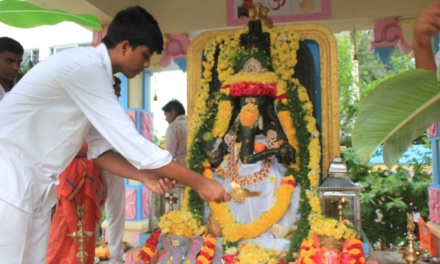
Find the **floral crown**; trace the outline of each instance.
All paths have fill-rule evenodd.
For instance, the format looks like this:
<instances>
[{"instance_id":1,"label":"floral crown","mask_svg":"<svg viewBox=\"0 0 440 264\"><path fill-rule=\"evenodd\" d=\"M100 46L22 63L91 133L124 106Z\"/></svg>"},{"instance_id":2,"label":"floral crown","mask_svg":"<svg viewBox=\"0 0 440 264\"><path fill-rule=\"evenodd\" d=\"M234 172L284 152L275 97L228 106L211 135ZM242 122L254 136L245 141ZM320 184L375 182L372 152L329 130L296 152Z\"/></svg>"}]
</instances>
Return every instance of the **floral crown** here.
<instances>
[{"instance_id":1,"label":"floral crown","mask_svg":"<svg viewBox=\"0 0 440 264\"><path fill-rule=\"evenodd\" d=\"M227 80L221 88L222 90L229 89L230 96L234 98L241 97L262 97L260 96L276 98L277 92L276 83L278 79L271 68L270 62L265 51L253 48L249 50L240 50L236 58L236 66L239 65L240 69L236 77L230 77L235 80ZM262 77L264 78L257 78Z\"/></svg>"}]
</instances>

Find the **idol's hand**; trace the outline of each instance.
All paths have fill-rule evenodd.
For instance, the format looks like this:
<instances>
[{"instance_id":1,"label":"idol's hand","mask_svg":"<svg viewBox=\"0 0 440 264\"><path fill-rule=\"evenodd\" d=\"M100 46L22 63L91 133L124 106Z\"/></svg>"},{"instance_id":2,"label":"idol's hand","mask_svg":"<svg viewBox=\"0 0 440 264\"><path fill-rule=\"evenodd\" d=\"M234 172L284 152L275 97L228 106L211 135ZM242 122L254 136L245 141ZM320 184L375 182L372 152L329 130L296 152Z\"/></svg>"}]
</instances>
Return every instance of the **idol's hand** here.
<instances>
[{"instance_id":1,"label":"idol's hand","mask_svg":"<svg viewBox=\"0 0 440 264\"><path fill-rule=\"evenodd\" d=\"M291 163L295 163L295 150L291 145L287 144L284 145L278 149L279 151L279 152L277 156L279 162L282 163L288 164Z\"/></svg>"}]
</instances>

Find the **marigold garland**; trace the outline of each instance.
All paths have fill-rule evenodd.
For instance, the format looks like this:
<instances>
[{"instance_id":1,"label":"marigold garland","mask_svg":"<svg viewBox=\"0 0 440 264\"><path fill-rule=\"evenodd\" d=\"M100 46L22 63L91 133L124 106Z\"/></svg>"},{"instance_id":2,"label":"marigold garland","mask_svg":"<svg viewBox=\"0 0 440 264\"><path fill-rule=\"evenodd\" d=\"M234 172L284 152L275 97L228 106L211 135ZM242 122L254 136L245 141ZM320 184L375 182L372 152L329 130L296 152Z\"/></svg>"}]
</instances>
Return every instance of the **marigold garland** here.
<instances>
[{"instance_id":1,"label":"marigold garland","mask_svg":"<svg viewBox=\"0 0 440 264\"><path fill-rule=\"evenodd\" d=\"M202 247L200 252L197 258L197 264L210 264L212 261L215 251L217 240L215 236L211 234L203 234L204 244Z\"/></svg>"},{"instance_id":2,"label":"marigold garland","mask_svg":"<svg viewBox=\"0 0 440 264\"><path fill-rule=\"evenodd\" d=\"M231 212L227 203L220 203L210 202L209 204L215 218L218 219L219 223L222 227L223 238L228 241L236 241L244 239L257 237L266 231L274 224L280 220L287 210L295 185L296 185L292 176L288 176L283 179L276 195L276 202L273 207L259 217L260 218L248 224L241 224L236 222ZM212 170L205 170L204 175L206 177L212 177Z\"/></svg>"},{"instance_id":3,"label":"marigold garland","mask_svg":"<svg viewBox=\"0 0 440 264\"><path fill-rule=\"evenodd\" d=\"M159 237L161 233L160 229L152 232L146 241L145 245L142 247L142 251L139 254L136 259L136 261L140 261L141 260L145 262L143 263L150 263L151 258L153 255L157 247Z\"/></svg>"},{"instance_id":4,"label":"marigold garland","mask_svg":"<svg viewBox=\"0 0 440 264\"><path fill-rule=\"evenodd\" d=\"M253 264L257 263L274 264L279 264L279 257L280 253L275 249L269 249L263 248L258 245L254 243L244 243L240 245L238 257L240 264Z\"/></svg>"},{"instance_id":5,"label":"marigold garland","mask_svg":"<svg viewBox=\"0 0 440 264\"><path fill-rule=\"evenodd\" d=\"M223 137L227 131L232 114L232 105L231 101L227 100L223 100L219 102L218 106L219 110L216 117L212 134L213 134L214 137Z\"/></svg>"}]
</instances>

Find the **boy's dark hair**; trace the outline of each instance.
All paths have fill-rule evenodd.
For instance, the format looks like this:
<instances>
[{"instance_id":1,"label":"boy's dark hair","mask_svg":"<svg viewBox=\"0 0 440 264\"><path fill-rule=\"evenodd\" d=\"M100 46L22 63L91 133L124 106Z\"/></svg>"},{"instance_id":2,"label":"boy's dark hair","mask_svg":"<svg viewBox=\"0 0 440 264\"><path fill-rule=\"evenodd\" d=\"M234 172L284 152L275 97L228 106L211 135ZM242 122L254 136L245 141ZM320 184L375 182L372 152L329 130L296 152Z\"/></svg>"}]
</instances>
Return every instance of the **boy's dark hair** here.
<instances>
[{"instance_id":1,"label":"boy's dark hair","mask_svg":"<svg viewBox=\"0 0 440 264\"><path fill-rule=\"evenodd\" d=\"M173 99L165 105L162 109L165 112L170 112L173 110L179 115L185 115L185 109L180 101Z\"/></svg>"},{"instance_id":2,"label":"boy's dark hair","mask_svg":"<svg viewBox=\"0 0 440 264\"><path fill-rule=\"evenodd\" d=\"M103 41L107 48L114 48L119 43L125 40L128 40L132 49L134 49L139 46L144 45L148 46L151 50L153 52L161 53L163 49L163 36L158 24L154 17L143 8L139 6L133 6L118 12L109 26Z\"/></svg>"},{"instance_id":3,"label":"boy's dark hair","mask_svg":"<svg viewBox=\"0 0 440 264\"><path fill-rule=\"evenodd\" d=\"M17 54L22 54L24 53L24 49L22 45L17 41L11 38L7 37L0 37L0 53L2 53L6 51Z\"/></svg>"}]
</instances>

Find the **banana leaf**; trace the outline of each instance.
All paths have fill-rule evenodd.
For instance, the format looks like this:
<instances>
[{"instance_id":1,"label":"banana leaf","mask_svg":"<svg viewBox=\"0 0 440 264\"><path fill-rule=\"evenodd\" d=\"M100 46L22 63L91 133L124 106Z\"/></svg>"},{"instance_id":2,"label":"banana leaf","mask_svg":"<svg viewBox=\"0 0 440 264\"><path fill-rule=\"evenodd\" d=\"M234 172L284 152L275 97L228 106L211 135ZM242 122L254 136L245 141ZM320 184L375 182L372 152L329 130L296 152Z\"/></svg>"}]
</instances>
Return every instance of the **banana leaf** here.
<instances>
[{"instance_id":1,"label":"banana leaf","mask_svg":"<svg viewBox=\"0 0 440 264\"><path fill-rule=\"evenodd\" d=\"M0 22L18 28L29 28L46 25L54 25L65 21L69 22L73 22L85 27L100 30L102 29L99 20L95 15L89 14L84 14L80 15L76 14L72 14L64 11L52 9L45 9L28 2L19 0L4 0L0 2Z\"/></svg>"},{"instance_id":2,"label":"banana leaf","mask_svg":"<svg viewBox=\"0 0 440 264\"><path fill-rule=\"evenodd\" d=\"M440 88L437 84L437 78L435 72L420 69L413 69L389 78L378 84L374 90L363 99L361 100L358 114L353 129L352 140L353 148L358 157L365 161L369 158L378 147L383 143L383 151L384 161L388 168L391 168L410 145L414 139L422 134L430 126L440 120Z\"/></svg>"}]
</instances>

